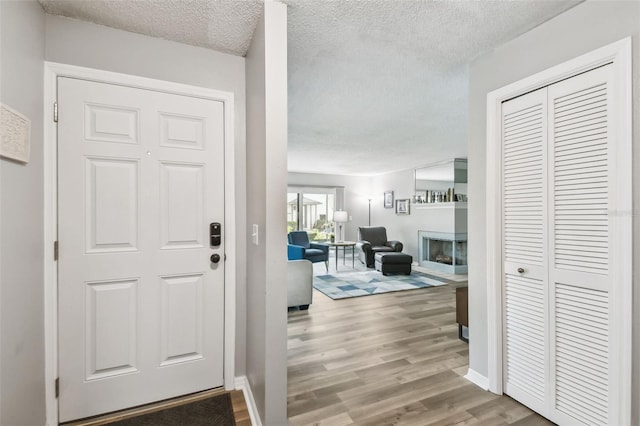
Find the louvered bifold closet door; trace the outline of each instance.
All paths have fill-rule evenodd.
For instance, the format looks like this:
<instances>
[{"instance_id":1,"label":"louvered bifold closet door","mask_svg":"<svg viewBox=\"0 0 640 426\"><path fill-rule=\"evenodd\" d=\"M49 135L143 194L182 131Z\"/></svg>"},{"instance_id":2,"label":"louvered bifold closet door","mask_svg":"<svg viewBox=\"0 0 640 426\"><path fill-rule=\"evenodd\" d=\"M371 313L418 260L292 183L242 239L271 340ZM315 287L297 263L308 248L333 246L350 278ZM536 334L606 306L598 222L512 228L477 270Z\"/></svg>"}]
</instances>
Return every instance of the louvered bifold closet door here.
<instances>
[{"instance_id":1,"label":"louvered bifold closet door","mask_svg":"<svg viewBox=\"0 0 640 426\"><path fill-rule=\"evenodd\" d=\"M503 374L506 393L528 406L540 412L548 410L549 403L548 374L548 331L549 326L547 268L547 168L547 88L505 102L502 107L503 244L504 256L503 310L504 314L504 369Z\"/></svg>"},{"instance_id":2,"label":"louvered bifold closet door","mask_svg":"<svg viewBox=\"0 0 640 426\"><path fill-rule=\"evenodd\" d=\"M550 190L550 212L553 224L550 230L550 273L552 317L551 343L551 365L555 411L553 418L567 424L609 425L610 353L611 318L609 292L611 287L609 250L611 239L609 217L610 196L616 191L611 186L611 164L610 153L611 135L610 78L611 66L605 66L549 86Z\"/></svg>"}]
</instances>

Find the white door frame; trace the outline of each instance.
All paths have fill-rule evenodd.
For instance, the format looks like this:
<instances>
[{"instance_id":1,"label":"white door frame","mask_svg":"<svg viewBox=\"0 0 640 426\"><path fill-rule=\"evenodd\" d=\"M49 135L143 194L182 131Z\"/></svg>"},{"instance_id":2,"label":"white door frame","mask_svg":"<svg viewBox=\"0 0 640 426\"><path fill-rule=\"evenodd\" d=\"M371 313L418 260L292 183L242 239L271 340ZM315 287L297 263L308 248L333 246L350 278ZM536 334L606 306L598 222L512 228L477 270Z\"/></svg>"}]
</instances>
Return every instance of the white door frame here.
<instances>
[{"instance_id":1,"label":"white door frame","mask_svg":"<svg viewBox=\"0 0 640 426\"><path fill-rule=\"evenodd\" d=\"M614 176L627 176L616 183L618 194L611 208L613 212L611 216L612 231L616 245L612 248L611 259L615 259L616 267L611 271L615 282L624 284L611 289L612 299L624 301L611 319L617 332L613 339L621 344L622 352L615 354L616 362L609 366L612 376L620 378L611 389L613 399L618 401L617 407L610 407L611 413L619 419L614 424L630 424L631 409L632 333L632 271L633 267L632 244L632 91L631 38L628 37L491 92L487 96L487 163L493 166L486 168L486 176L487 274L487 320L488 374L489 390L498 394L503 394L503 340L502 332L503 310L502 285L503 268L502 261L502 199L501 176L502 165L501 152L501 115L502 102L608 63L613 63L613 83L611 89L616 127L611 130L619 142L614 153L617 166Z\"/></svg>"},{"instance_id":2,"label":"white door frame","mask_svg":"<svg viewBox=\"0 0 640 426\"><path fill-rule=\"evenodd\" d=\"M225 216L224 243L226 259L224 282L224 350L223 377L225 389L230 390L235 389L236 280L236 244L235 179L234 108L234 94L210 89L118 73L50 62L44 62L44 71L44 235L45 247L44 266L45 372L46 394L46 417L48 425L58 425L58 403L55 393L55 380L58 376L58 354L57 263L54 259L54 243L57 239L57 127L53 119L53 106L57 98L57 77L68 77L93 81L219 101L224 102L224 136Z\"/></svg>"}]
</instances>

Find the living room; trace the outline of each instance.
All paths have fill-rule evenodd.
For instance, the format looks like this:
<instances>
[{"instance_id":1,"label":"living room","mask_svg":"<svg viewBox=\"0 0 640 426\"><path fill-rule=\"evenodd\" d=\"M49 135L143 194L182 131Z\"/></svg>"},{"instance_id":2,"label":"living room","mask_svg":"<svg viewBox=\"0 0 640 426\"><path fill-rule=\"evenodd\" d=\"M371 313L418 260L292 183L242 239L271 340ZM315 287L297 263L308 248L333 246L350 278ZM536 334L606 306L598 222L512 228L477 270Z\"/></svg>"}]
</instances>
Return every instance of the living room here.
<instances>
[{"instance_id":1,"label":"living room","mask_svg":"<svg viewBox=\"0 0 640 426\"><path fill-rule=\"evenodd\" d=\"M319 233L317 220L322 228L328 227L336 240L358 241L358 228L362 226L383 226L387 228L388 236L403 242L403 252L414 256L414 264L418 264L420 260L419 231L466 234L466 224L467 190L466 159L458 159L455 167L452 159L437 163L370 177L289 172L288 204L292 206L297 194L331 194L329 203L325 203L322 196L318 199L323 202L314 213L314 219L297 220L296 214L290 209L288 213L289 229L304 229L312 233ZM347 211L347 222L340 223L333 220L334 211ZM329 236L324 232L319 235L312 235L310 239L325 243ZM408 211L398 211L396 204L400 201L408 206ZM452 190L454 199L447 201L446 196L448 188ZM416 179L417 174L429 174L433 177ZM430 190L430 199L425 198ZM457 169L458 177L453 176ZM465 175L460 175L461 169Z\"/></svg>"}]
</instances>

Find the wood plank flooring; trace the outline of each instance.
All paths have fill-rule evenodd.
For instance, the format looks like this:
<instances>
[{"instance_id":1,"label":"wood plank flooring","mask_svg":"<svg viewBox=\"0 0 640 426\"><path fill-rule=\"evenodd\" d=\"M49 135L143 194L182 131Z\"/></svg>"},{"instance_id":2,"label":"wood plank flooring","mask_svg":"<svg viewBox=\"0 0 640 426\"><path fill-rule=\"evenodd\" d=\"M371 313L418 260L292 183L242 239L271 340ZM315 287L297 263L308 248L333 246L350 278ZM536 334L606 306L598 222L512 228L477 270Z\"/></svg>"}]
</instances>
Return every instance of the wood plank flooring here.
<instances>
[{"instance_id":1,"label":"wood plank flooring","mask_svg":"<svg viewBox=\"0 0 640 426\"><path fill-rule=\"evenodd\" d=\"M289 311L288 318L288 415L291 425L444 425L448 424L471 425L548 425L552 423L506 396L499 396L482 390L464 378L468 367L468 345L457 338L457 325L455 321L455 287L462 284L451 283L445 286L333 301L314 289L313 303L308 311Z\"/></svg>"},{"instance_id":2,"label":"wood plank flooring","mask_svg":"<svg viewBox=\"0 0 640 426\"><path fill-rule=\"evenodd\" d=\"M230 392L236 426L251 426L251 422L249 413L247 405L242 391L238 390L235 390Z\"/></svg>"}]
</instances>

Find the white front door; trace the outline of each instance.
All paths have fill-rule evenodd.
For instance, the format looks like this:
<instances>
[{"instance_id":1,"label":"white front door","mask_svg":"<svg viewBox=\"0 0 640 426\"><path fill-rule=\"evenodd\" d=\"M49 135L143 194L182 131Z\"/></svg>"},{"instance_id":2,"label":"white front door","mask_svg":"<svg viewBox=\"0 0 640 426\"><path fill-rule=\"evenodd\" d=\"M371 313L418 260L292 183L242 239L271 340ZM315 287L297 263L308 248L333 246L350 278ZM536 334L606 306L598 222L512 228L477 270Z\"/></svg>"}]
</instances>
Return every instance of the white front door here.
<instances>
[{"instance_id":1,"label":"white front door","mask_svg":"<svg viewBox=\"0 0 640 426\"><path fill-rule=\"evenodd\" d=\"M58 124L59 346L59 369L60 383L59 420L63 422L104 413L223 385L224 237L218 242L210 238L210 224L218 222L224 231L224 106L221 102L116 85L69 78L58 78L59 120ZM221 257L217 264L209 260L213 254Z\"/></svg>"}]
</instances>

